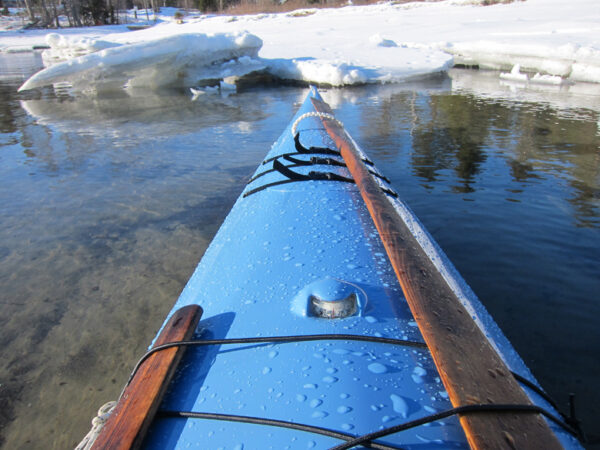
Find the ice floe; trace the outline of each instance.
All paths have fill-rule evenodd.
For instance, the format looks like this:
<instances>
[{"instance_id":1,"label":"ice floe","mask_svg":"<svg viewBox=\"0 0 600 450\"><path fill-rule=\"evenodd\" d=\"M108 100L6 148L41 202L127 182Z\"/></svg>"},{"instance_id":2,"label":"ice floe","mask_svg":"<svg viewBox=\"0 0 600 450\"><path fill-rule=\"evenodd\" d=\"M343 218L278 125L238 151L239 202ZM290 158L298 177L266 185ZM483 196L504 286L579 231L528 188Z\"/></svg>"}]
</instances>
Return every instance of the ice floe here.
<instances>
[{"instance_id":1,"label":"ice floe","mask_svg":"<svg viewBox=\"0 0 600 450\"><path fill-rule=\"evenodd\" d=\"M527 82L529 78L528 79L528 75L520 72L520 64L515 64L510 73L503 73L505 72L500 73L500 78L506 80L520 82Z\"/></svg>"},{"instance_id":2,"label":"ice floe","mask_svg":"<svg viewBox=\"0 0 600 450\"><path fill-rule=\"evenodd\" d=\"M233 76L240 76L263 69L264 65L256 56L263 42L257 37L248 33L203 34L198 33L175 35L144 42L106 47L98 51L93 51L96 44L89 42L85 49L91 53L54 64L32 76L19 89L26 90L61 82L69 82L76 88L112 88L117 86L138 87L191 87ZM66 39L50 39L50 55L56 55L65 48ZM81 49L80 41L75 41L74 47Z\"/></svg>"}]
</instances>

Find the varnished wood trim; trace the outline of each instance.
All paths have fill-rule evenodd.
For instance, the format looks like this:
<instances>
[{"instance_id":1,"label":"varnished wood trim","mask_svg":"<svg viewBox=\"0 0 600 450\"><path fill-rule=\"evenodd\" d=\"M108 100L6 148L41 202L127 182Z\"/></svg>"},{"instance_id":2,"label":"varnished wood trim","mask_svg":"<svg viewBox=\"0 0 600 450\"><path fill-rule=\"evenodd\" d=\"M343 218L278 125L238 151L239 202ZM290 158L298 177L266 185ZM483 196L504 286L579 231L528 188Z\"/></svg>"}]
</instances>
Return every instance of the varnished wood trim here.
<instances>
[{"instance_id":1,"label":"varnished wood trim","mask_svg":"<svg viewBox=\"0 0 600 450\"><path fill-rule=\"evenodd\" d=\"M179 361L183 355L186 347L175 347L158 352L152 355L143 363L123 394L95 442L92 449L134 449L139 448L158 408ZM172 316L156 340L154 346L190 339L194 332L202 314L202 308L197 305L190 305L179 309Z\"/></svg>"}]
</instances>

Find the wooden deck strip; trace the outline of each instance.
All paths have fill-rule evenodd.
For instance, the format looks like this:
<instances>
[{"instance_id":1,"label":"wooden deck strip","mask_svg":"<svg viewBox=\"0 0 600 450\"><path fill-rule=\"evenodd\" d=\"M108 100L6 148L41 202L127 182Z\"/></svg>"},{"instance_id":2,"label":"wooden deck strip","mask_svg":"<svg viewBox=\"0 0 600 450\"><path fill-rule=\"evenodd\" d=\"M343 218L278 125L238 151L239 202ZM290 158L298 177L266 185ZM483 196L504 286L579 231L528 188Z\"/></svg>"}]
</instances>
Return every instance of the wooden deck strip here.
<instances>
[{"instance_id":1,"label":"wooden deck strip","mask_svg":"<svg viewBox=\"0 0 600 450\"><path fill-rule=\"evenodd\" d=\"M139 448L154 417L179 361L183 355L186 347L174 347L153 354L143 363L125 390L119 401L93 445L91 449L132 449ZM165 326L155 342L154 347L168 343L191 339L202 314L202 308L197 305L188 305L176 311Z\"/></svg>"}]
</instances>

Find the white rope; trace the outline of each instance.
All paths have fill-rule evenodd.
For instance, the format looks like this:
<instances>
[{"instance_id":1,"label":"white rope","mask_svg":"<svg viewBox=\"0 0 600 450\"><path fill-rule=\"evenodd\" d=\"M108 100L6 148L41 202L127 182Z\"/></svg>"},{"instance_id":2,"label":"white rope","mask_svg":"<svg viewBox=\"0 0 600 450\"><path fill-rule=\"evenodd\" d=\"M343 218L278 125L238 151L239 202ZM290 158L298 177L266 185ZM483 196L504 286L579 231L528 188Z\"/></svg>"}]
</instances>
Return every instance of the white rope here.
<instances>
[{"instance_id":1,"label":"white rope","mask_svg":"<svg viewBox=\"0 0 600 450\"><path fill-rule=\"evenodd\" d=\"M296 120L292 126L291 130L292 136L296 135L297 128L299 124L303 119L311 117L325 118L335 122L342 128L344 128L342 122L335 118L332 114L328 113L318 112L310 112L303 114Z\"/></svg>"},{"instance_id":2,"label":"white rope","mask_svg":"<svg viewBox=\"0 0 600 450\"><path fill-rule=\"evenodd\" d=\"M97 416L92 419L92 427L90 431L84 438L81 442L74 450L89 450L92 446L99 435L105 423L114 409L117 403L116 401L110 401L103 405L98 411Z\"/></svg>"}]
</instances>

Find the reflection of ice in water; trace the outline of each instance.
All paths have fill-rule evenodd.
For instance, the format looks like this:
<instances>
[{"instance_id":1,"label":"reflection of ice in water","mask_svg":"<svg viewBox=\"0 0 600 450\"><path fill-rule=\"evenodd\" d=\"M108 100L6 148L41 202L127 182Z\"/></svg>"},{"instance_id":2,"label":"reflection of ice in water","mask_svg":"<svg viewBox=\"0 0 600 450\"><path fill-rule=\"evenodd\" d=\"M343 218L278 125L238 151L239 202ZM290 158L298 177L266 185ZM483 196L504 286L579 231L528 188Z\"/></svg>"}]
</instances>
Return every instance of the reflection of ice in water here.
<instances>
[{"instance_id":1,"label":"reflection of ice in water","mask_svg":"<svg viewBox=\"0 0 600 450\"><path fill-rule=\"evenodd\" d=\"M499 79L497 72L493 71L461 69L451 69L449 73L452 83L452 90L473 93L479 97L496 101L519 102L548 105L560 115L573 118L579 110L585 109L595 111L600 111L600 84L582 83L575 84L537 83L525 83Z\"/></svg>"},{"instance_id":2,"label":"reflection of ice in water","mask_svg":"<svg viewBox=\"0 0 600 450\"><path fill-rule=\"evenodd\" d=\"M103 137L110 136L114 139L114 145L119 146L142 133L147 136L163 137L196 131L200 129L241 120L245 123L239 131L252 129L247 124L264 118L265 114L259 104L242 95L200 95L193 99L186 91L173 90L151 91L143 89L132 89L93 96L79 95L74 97L68 86L55 91L65 98L58 109L55 101L45 99L21 100L21 107L41 124L51 125L65 132L79 132Z\"/></svg>"}]
</instances>

